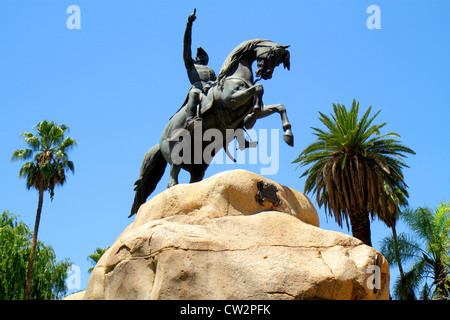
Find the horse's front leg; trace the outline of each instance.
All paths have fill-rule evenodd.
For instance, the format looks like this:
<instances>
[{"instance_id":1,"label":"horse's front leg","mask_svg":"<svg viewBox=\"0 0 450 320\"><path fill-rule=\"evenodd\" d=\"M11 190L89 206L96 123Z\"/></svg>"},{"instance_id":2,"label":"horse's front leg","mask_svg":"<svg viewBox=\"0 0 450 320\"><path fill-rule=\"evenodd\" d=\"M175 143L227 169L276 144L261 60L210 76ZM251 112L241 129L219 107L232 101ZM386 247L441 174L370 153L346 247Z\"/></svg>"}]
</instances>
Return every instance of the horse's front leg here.
<instances>
[{"instance_id":1,"label":"horse's front leg","mask_svg":"<svg viewBox=\"0 0 450 320\"><path fill-rule=\"evenodd\" d=\"M262 96L264 92L262 85L258 84L253 87L261 86L259 90L254 93L253 97L255 98L254 103L254 108L253 106L252 112L247 115L244 120L244 124L246 128L251 129L254 125L257 119L260 118L260 115L264 107L263 101L262 100Z\"/></svg>"},{"instance_id":2,"label":"horse's front leg","mask_svg":"<svg viewBox=\"0 0 450 320\"><path fill-rule=\"evenodd\" d=\"M290 146L293 146L294 143L293 136L291 129L291 124L287 116L286 108L281 104L274 104L272 105L264 105L259 112L254 112L246 116L244 120L244 124L247 129L251 129L258 118L259 119L266 117L275 113L279 113L281 117L282 123L282 127L285 132L283 136L284 141Z\"/></svg>"},{"instance_id":3,"label":"horse's front leg","mask_svg":"<svg viewBox=\"0 0 450 320\"><path fill-rule=\"evenodd\" d=\"M244 89L241 88L246 84L244 82L241 87L235 88L225 89L222 95L227 98L224 99L225 104L231 109L234 110L244 105L251 99L256 96L261 101L259 104L262 108L262 102L261 98L264 92L263 86L261 84L257 84L251 87Z\"/></svg>"}]
</instances>

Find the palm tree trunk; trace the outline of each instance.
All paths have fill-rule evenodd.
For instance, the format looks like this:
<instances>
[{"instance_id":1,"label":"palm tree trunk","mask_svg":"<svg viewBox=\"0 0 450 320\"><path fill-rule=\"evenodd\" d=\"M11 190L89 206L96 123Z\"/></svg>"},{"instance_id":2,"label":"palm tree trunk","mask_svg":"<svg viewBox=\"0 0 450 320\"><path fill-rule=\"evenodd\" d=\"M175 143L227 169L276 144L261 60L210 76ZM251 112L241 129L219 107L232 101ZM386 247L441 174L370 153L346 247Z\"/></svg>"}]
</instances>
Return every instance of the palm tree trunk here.
<instances>
[{"instance_id":1,"label":"palm tree trunk","mask_svg":"<svg viewBox=\"0 0 450 320\"><path fill-rule=\"evenodd\" d=\"M356 238L360 240L365 244L372 247L371 240L371 236L370 223L369 212L366 210L362 210L349 213L352 232L352 235Z\"/></svg>"},{"instance_id":2,"label":"palm tree trunk","mask_svg":"<svg viewBox=\"0 0 450 320\"><path fill-rule=\"evenodd\" d=\"M395 247L394 248L397 260L397 262L401 279L404 277L404 273L399 256L400 255L399 251L397 233L396 235L395 222L393 226L392 225L392 230L394 242Z\"/></svg>"},{"instance_id":3,"label":"palm tree trunk","mask_svg":"<svg viewBox=\"0 0 450 320\"><path fill-rule=\"evenodd\" d=\"M25 296L25 300L29 300L30 296L32 278L33 270L34 259L35 255L37 240L38 231L43 203L43 199L44 191L43 189L39 189L39 197L35 223L33 236L31 250L30 258L28 268L26 287Z\"/></svg>"},{"instance_id":4,"label":"palm tree trunk","mask_svg":"<svg viewBox=\"0 0 450 320\"><path fill-rule=\"evenodd\" d=\"M448 275L445 271L445 267L440 258L438 256L435 260L434 271L434 284L436 285L436 289L435 292L437 293L438 299L444 299L449 296L448 295L449 291L448 285L449 285L447 278L448 280Z\"/></svg>"}]
</instances>

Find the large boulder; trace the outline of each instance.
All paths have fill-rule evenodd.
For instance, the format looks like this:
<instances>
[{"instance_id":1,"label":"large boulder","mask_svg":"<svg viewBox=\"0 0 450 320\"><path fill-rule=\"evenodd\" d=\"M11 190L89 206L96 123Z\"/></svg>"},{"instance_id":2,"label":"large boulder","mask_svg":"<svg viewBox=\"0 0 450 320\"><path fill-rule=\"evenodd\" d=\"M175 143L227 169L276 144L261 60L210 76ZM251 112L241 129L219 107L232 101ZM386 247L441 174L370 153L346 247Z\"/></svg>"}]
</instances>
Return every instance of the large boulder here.
<instances>
[{"instance_id":1,"label":"large boulder","mask_svg":"<svg viewBox=\"0 0 450 320\"><path fill-rule=\"evenodd\" d=\"M243 169L221 173L197 183L177 185L160 193L141 206L133 223L126 228L97 264L92 273L86 291L68 299L346 299L389 299L389 266L380 253L353 237L342 233L320 229L317 213L309 199L301 193ZM260 190L263 183L276 191L276 198ZM270 199L264 201L264 194Z\"/></svg>"}]
</instances>

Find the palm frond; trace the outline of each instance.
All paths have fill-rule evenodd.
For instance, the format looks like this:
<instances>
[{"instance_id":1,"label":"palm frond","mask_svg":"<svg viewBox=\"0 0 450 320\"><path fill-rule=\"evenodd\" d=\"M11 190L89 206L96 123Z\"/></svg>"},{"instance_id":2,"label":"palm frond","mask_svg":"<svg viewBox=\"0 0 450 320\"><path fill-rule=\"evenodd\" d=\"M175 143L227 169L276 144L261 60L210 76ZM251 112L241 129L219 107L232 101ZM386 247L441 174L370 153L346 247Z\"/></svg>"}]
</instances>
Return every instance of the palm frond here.
<instances>
[{"instance_id":1,"label":"palm frond","mask_svg":"<svg viewBox=\"0 0 450 320\"><path fill-rule=\"evenodd\" d=\"M11 162L21 160L26 160L30 159L33 155L33 150L29 149L24 149L22 150L15 150L12 155L11 160Z\"/></svg>"},{"instance_id":2,"label":"palm frond","mask_svg":"<svg viewBox=\"0 0 450 320\"><path fill-rule=\"evenodd\" d=\"M416 300L415 290L423 279L424 271L425 267L425 263L423 259L421 259L416 263L415 263L409 271L404 274L404 277L399 277L395 283L394 287L393 294L396 299L403 300Z\"/></svg>"},{"instance_id":3,"label":"palm frond","mask_svg":"<svg viewBox=\"0 0 450 320\"><path fill-rule=\"evenodd\" d=\"M394 236L389 236L382 239L381 243L381 247L380 251L387 260L389 264L393 264L399 262L403 264L408 262L414 259L422 257L423 250L421 249L420 244L416 242L414 238L409 235L405 233L400 233L395 239Z\"/></svg>"},{"instance_id":4,"label":"palm frond","mask_svg":"<svg viewBox=\"0 0 450 320\"><path fill-rule=\"evenodd\" d=\"M73 138L69 137L65 138L58 147L57 150L65 153L74 147L78 145L78 144Z\"/></svg>"},{"instance_id":5,"label":"palm frond","mask_svg":"<svg viewBox=\"0 0 450 320\"><path fill-rule=\"evenodd\" d=\"M35 136L31 133L27 132L23 132L19 135L24 136L24 142L34 151L35 151L39 150L41 146L41 142L39 139L39 137Z\"/></svg>"}]
</instances>

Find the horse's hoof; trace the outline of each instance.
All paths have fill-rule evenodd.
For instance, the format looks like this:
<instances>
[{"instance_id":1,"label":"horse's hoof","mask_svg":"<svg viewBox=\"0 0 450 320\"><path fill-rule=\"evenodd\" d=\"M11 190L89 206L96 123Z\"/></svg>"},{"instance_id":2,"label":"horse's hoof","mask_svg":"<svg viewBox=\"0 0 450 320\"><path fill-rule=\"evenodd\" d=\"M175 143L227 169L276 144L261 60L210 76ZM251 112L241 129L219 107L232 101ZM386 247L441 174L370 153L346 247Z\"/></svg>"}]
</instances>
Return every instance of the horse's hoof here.
<instances>
[{"instance_id":1,"label":"horse's hoof","mask_svg":"<svg viewBox=\"0 0 450 320\"><path fill-rule=\"evenodd\" d=\"M257 117L252 113L250 114L248 114L244 119L244 125L246 129L252 129L257 119Z\"/></svg>"},{"instance_id":2,"label":"horse's hoof","mask_svg":"<svg viewBox=\"0 0 450 320\"><path fill-rule=\"evenodd\" d=\"M167 189L168 189L178 184L174 182L170 182L170 180L167 185Z\"/></svg>"},{"instance_id":3,"label":"horse's hoof","mask_svg":"<svg viewBox=\"0 0 450 320\"><path fill-rule=\"evenodd\" d=\"M283 135L283 139L289 146L293 147L294 145L294 137L292 133L293 132L287 132Z\"/></svg>"}]
</instances>

